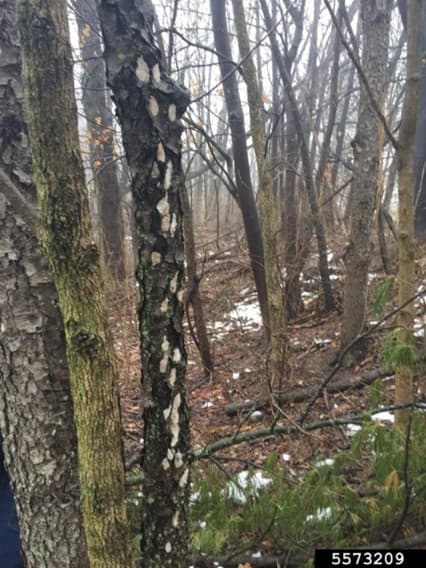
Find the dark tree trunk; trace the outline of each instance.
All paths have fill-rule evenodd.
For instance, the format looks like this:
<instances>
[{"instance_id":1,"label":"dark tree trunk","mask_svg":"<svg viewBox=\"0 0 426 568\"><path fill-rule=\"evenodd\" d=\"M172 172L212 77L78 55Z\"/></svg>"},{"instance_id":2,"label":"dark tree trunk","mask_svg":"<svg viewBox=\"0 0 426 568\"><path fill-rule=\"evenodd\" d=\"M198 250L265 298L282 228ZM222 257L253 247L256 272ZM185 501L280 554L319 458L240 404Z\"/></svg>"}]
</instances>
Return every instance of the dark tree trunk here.
<instances>
[{"instance_id":1,"label":"dark tree trunk","mask_svg":"<svg viewBox=\"0 0 426 568\"><path fill-rule=\"evenodd\" d=\"M0 429L3 440L5 459L15 496L21 533L22 546L27 566L37 568L41 566L83 568L88 565L79 501L79 489L76 440L62 320L57 304L57 294L35 236L23 222L27 216L25 210L17 209L0 194ZM35 188L32 181L32 171L27 130L23 114L21 60L15 11L16 7L14 1L1 1L0 6L0 168L3 175L9 179L30 211L36 211Z\"/></svg>"},{"instance_id":2,"label":"dark tree trunk","mask_svg":"<svg viewBox=\"0 0 426 568\"><path fill-rule=\"evenodd\" d=\"M137 275L141 293L140 324L143 365L144 445L142 464L144 479L142 488L144 499L142 514L142 566L146 568L173 567L186 568L188 547L189 456L190 444L189 417L185 399L186 356L182 327L184 296L183 284L184 258L180 189L183 175L181 163L181 117L189 102L188 93L170 80L164 72L159 51L155 45L152 30L152 18L141 3L134 0L100 0L99 10L106 51L108 82L112 89L122 130L124 144L132 177L132 189L136 205L136 220L139 245L139 263Z\"/></svg>"},{"instance_id":3,"label":"dark tree trunk","mask_svg":"<svg viewBox=\"0 0 426 568\"><path fill-rule=\"evenodd\" d=\"M95 0L73 0L72 4L74 8L78 27L83 73L81 81L82 91L82 102L88 129L87 135L90 154L90 163L94 178L95 193L99 209L101 254L105 263L112 275L120 279L125 278L125 258L123 248L122 193L118 178L117 158L114 149L114 135L111 103L106 83L106 72L102 52L100 24L97 16Z\"/></svg>"},{"instance_id":4,"label":"dark tree trunk","mask_svg":"<svg viewBox=\"0 0 426 568\"><path fill-rule=\"evenodd\" d=\"M244 115L239 94L235 67L232 61L232 55L226 19L225 0L210 0L215 45L218 53L219 65L223 82L224 92L227 108L231 133L235 172L235 179L246 236L252 268L266 334L269 335L269 321L262 235L252 187L246 140L246 132L244 122Z\"/></svg>"}]
</instances>

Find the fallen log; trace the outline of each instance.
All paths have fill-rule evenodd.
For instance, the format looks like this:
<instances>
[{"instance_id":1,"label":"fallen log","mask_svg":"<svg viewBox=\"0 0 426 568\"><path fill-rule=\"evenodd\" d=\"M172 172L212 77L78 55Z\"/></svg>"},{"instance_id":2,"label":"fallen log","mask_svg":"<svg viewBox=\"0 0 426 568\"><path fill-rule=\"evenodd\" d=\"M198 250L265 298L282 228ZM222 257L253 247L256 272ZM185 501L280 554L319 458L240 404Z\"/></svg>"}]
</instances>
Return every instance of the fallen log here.
<instances>
[{"instance_id":1,"label":"fallen log","mask_svg":"<svg viewBox=\"0 0 426 568\"><path fill-rule=\"evenodd\" d=\"M393 372L388 369L381 367L363 373L358 377L348 377L337 379L327 385L326 392L330 394L336 393L348 390L355 390L360 389L372 383L378 378L392 376ZM260 410L270 405L270 398L262 398L264 399L232 403L225 407L225 413L229 416L233 416L241 412L248 411ZM285 394L276 393L275 400L280 405L296 402L303 402L309 399L316 394L318 386L299 389L293 392Z\"/></svg>"}]
</instances>

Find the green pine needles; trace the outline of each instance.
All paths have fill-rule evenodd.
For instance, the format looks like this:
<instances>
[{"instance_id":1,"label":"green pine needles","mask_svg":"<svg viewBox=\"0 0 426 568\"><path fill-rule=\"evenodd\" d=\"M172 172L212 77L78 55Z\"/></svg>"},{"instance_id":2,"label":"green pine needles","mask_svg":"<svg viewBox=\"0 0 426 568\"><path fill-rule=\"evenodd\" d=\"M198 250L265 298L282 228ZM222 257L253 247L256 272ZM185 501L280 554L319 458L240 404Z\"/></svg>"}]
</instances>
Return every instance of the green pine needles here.
<instances>
[{"instance_id":1,"label":"green pine needles","mask_svg":"<svg viewBox=\"0 0 426 568\"><path fill-rule=\"evenodd\" d=\"M253 492L255 471L251 471L252 483L247 484L246 501L242 502L229 491L229 484L236 481L215 466L195 472L191 509L192 545L195 550L212 558L237 555L241 552L254 552L266 546L270 554L279 554L291 549L304 558L309 559L309 551L317 546L336 547L358 546L367 542L382 541L384 536L391 534L403 511L407 490L412 496L402 527L401 537L411 531L422 530L426 522L426 422L422 413L416 411L413 415L409 449L407 454L405 433L373 421L367 416L363 427L352 437L348 450L340 452L331 459L316 461L311 469L298 481L287 472L291 469L274 454L269 457L261 474L272 482Z\"/></svg>"},{"instance_id":2,"label":"green pine needles","mask_svg":"<svg viewBox=\"0 0 426 568\"><path fill-rule=\"evenodd\" d=\"M414 341L407 341L407 333L405 333L399 327L386 336L384 340L381 352L381 357L385 366L391 370L396 371L406 368L414 369L416 364L416 355Z\"/></svg>"}]
</instances>

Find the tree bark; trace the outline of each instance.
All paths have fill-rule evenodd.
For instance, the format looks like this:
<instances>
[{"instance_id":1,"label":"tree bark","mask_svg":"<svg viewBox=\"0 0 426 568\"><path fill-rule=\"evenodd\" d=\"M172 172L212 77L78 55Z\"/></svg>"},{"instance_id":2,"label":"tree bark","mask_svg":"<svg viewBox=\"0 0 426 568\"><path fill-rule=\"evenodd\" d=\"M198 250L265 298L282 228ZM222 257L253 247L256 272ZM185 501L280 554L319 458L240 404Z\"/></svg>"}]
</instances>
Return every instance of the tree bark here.
<instances>
[{"instance_id":1,"label":"tree bark","mask_svg":"<svg viewBox=\"0 0 426 568\"><path fill-rule=\"evenodd\" d=\"M115 357L108 325L98 253L91 234L87 195L79 148L76 105L74 96L71 52L68 40L67 3L60 0L23 0L18 3L18 24L21 38L27 114L35 175L43 223L42 242L58 292L59 303L63 316L78 443L82 508L90 566L97 567L126 568L131 565L124 494L124 469L121 450L121 434Z\"/></svg>"},{"instance_id":2,"label":"tree bark","mask_svg":"<svg viewBox=\"0 0 426 568\"><path fill-rule=\"evenodd\" d=\"M205 322L203 306L199 288L199 278L197 274L196 263L193 220L193 214L190 205L186 186L183 180L180 189L183 214L183 229L184 233L187 280L187 296L186 298L187 306L192 305L194 317L197 340L197 345L204 369L205 375L212 378L214 370L214 363L211 351ZM188 308L187 314L188 322L190 316Z\"/></svg>"},{"instance_id":3,"label":"tree bark","mask_svg":"<svg viewBox=\"0 0 426 568\"><path fill-rule=\"evenodd\" d=\"M105 46L108 82L113 92L132 179L132 189L136 206L136 221L139 244L137 279L140 285L141 305L139 313L143 370L144 442L142 461L144 476L142 489L144 498L142 513L142 564L144 568L174 567L185 568L188 550L188 524L190 437L188 411L185 400L186 356L182 324L184 297L183 283L184 259L180 189L183 179L180 138L182 130L181 117L189 102L188 92L177 85L164 73L160 53L154 42L151 16L137 0L101 0L98 4Z\"/></svg>"},{"instance_id":4,"label":"tree bark","mask_svg":"<svg viewBox=\"0 0 426 568\"><path fill-rule=\"evenodd\" d=\"M341 347L343 348L354 340L363 330L367 313L368 285L368 272L371 246L370 240L377 196L377 188L384 134L383 126L367 92L364 82L360 80L360 95L356 135L352 143L354 157L353 182L351 191L352 197L351 201L349 239L344 258L345 266L344 297L341 336ZM361 0L361 14L363 33L363 47L362 64L364 73L370 87L372 95L380 107L383 107L386 90L386 70L388 57L389 32L391 4L389 0L381 5L375 0Z\"/></svg>"},{"instance_id":5,"label":"tree bark","mask_svg":"<svg viewBox=\"0 0 426 568\"><path fill-rule=\"evenodd\" d=\"M246 140L246 132L244 122L244 115L239 94L235 66L232 62L232 56L229 35L226 18L225 0L210 0L214 39L218 56L231 132L235 172L235 180L238 192L239 202L244 224L250 259L261 310L265 333L269 339L269 320L267 291L264 264L263 240L252 187Z\"/></svg>"},{"instance_id":6,"label":"tree bark","mask_svg":"<svg viewBox=\"0 0 426 568\"><path fill-rule=\"evenodd\" d=\"M419 49L420 41L422 0L407 0L407 53L406 76L406 89L402 112L397 154L398 184L398 234L399 268L398 278L399 288L398 301L401 306L415 294L415 251L414 228L414 187L413 162L416 119L418 108L420 85L421 54ZM397 371L395 386L395 404L404 404L413 401L413 370L407 366L403 366ZM412 348L413 339L414 303L410 302L398 314L398 324L400 331L399 341ZM395 422L396 426L403 427L408 425L410 410L396 410Z\"/></svg>"},{"instance_id":7,"label":"tree bark","mask_svg":"<svg viewBox=\"0 0 426 568\"><path fill-rule=\"evenodd\" d=\"M78 30L83 72L81 80L83 109L87 123L87 135L90 154L90 163L93 175L96 199L99 207L101 252L104 263L114 277L122 279L126 276L123 243L124 237L122 215L121 190L118 178L117 161L114 149L114 132L111 103L106 82L105 62L102 57L102 50L100 24L97 16L95 0L73 0L72 4L74 8Z\"/></svg>"},{"instance_id":8,"label":"tree bark","mask_svg":"<svg viewBox=\"0 0 426 568\"><path fill-rule=\"evenodd\" d=\"M14 493L20 527L22 549L26 564L30 568L68 566L72 568L85 568L88 564L79 500L77 449L62 319L58 308L56 291L34 234L22 221L20 214L2 195L3 178L0 184L0 323L1 328L0 349L0 424L6 463ZM23 114L20 46L18 39L15 1L0 1L0 167L30 208L37 212L27 129Z\"/></svg>"}]
</instances>

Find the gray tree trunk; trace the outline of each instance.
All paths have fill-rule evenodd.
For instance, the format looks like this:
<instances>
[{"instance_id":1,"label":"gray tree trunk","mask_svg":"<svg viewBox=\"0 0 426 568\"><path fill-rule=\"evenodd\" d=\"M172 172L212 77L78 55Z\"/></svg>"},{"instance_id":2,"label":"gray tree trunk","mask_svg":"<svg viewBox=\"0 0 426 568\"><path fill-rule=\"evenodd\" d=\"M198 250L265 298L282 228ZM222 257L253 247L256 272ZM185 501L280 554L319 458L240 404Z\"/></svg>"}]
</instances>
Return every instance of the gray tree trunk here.
<instances>
[{"instance_id":1,"label":"gray tree trunk","mask_svg":"<svg viewBox=\"0 0 426 568\"><path fill-rule=\"evenodd\" d=\"M417 113L416 132L414 150L415 201L415 232L417 240L421 242L426 242L426 60L423 56L422 60L420 86L420 96L419 105ZM422 10L422 19L420 45L420 50L423 55L426 51L426 3L423 1Z\"/></svg>"},{"instance_id":2,"label":"gray tree trunk","mask_svg":"<svg viewBox=\"0 0 426 568\"><path fill-rule=\"evenodd\" d=\"M100 25L97 14L95 0L73 0L72 4L74 8L78 27L83 73L81 81L82 91L82 102L88 129L88 139L90 154L90 162L94 178L94 183L99 211L101 252L105 263L112 275L120 279L125 277L125 260L123 242L123 229L121 196L122 192L119 184L117 163L114 148L114 135L112 115L112 107L109 92L106 83L105 63L102 57L103 47L101 41Z\"/></svg>"},{"instance_id":3,"label":"gray tree trunk","mask_svg":"<svg viewBox=\"0 0 426 568\"><path fill-rule=\"evenodd\" d=\"M17 210L0 193L0 424L6 463L15 497L20 527L23 552L27 566L34 568L52 568L65 566L83 568L88 565L79 501L78 469L76 452L77 448L62 320L57 305L57 294L35 237L23 221L27 216L25 210ZM14 1L1 1L0 6L0 168L2 172L2 186L8 178L32 211L36 210L36 204L26 126L23 116L20 48L18 39Z\"/></svg>"},{"instance_id":4,"label":"gray tree trunk","mask_svg":"<svg viewBox=\"0 0 426 568\"><path fill-rule=\"evenodd\" d=\"M363 331L367 311L368 273L370 257L370 239L376 204L378 179L384 135L383 127L365 87L364 82L360 81L360 97L356 135L352 143L354 158L353 181L351 192L350 223L349 240L344 257L345 267L344 298L341 334L341 346L345 347ZM384 103L386 88L386 71L387 67L391 2L387 0L382 6L375 0L362 0L361 11L363 34L363 44L362 67L374 98L381 108Z\"/></svg>"}]
</instances>

